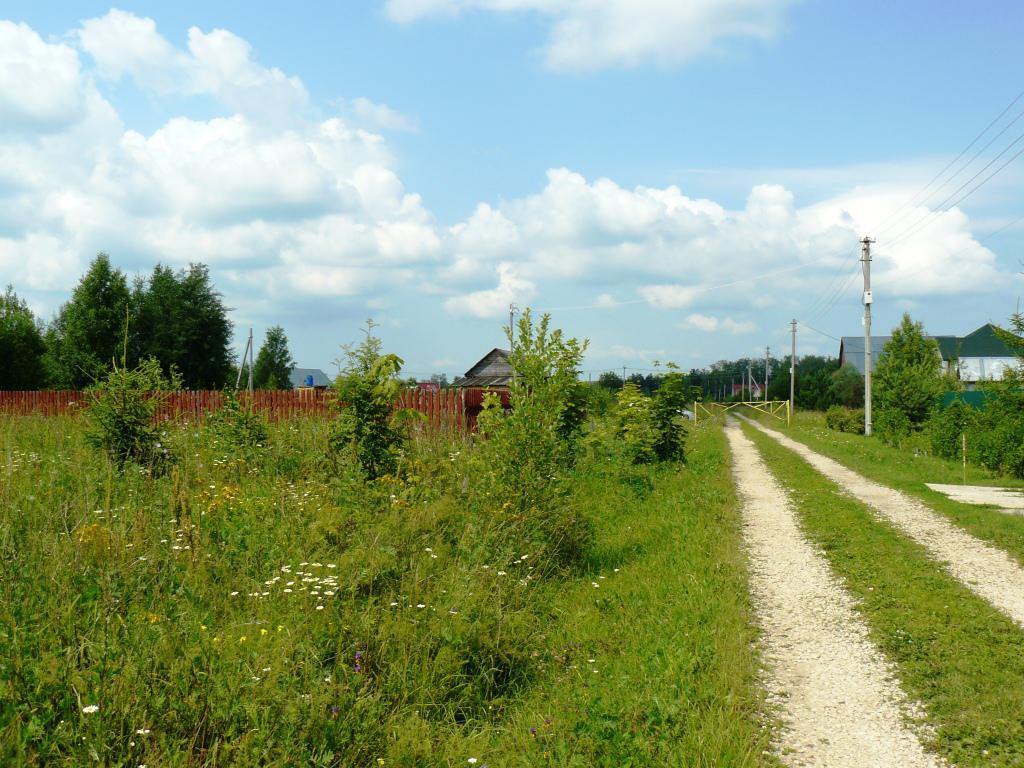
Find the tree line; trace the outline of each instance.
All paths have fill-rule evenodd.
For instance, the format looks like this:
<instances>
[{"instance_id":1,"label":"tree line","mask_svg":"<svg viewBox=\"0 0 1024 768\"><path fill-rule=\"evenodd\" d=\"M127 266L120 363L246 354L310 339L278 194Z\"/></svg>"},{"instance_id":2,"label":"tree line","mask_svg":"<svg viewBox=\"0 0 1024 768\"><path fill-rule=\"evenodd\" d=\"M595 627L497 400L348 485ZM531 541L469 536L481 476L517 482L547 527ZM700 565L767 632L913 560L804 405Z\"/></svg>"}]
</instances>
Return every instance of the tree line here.
<instances>
[{"instance_id":1,"label":"tree line","mask_svg":"<svg viewBox=\"0 0 1024 768\"><path fill-rule=\"evenodd\" d=\"M198 262L178 271L158 263L148 276L139 276L130 281L123 271L113 266L107 253L98 253L68 299L48 323L38 318L9 284L0 300L0 390L82 389L105 377L116 363L133 368L143 361L156 360L164 376L187 389L219 389L235 383L238 368L231 347L233 328L221 293L215 289L206 266ZM270 328L253 366L254 384L261 388L290 388L290 373L294 366L283 329L278 326Z\"/></svg>"}]
</instances>

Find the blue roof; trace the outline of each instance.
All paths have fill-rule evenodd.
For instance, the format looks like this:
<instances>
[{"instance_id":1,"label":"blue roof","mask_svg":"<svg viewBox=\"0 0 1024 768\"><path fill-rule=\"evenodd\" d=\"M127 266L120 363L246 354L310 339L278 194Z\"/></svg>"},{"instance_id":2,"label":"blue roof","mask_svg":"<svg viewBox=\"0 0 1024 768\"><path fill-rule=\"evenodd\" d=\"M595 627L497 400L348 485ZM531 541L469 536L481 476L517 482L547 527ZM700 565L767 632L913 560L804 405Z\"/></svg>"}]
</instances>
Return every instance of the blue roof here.
<instances>
[{"instance_id":1,"label":"blue roof","mask_svg":"<svg viewBox=\"0 0 1024 768\"><path fill-rule=\"evenodd\" d=\"M291 370L290 380L293 388L298 387L306 386L306 379L308 375L313 375L313 386L318 387L327 387L331 386L331 380L321 369L311 369L295 367Z\"/></svg>"}]
</instances>

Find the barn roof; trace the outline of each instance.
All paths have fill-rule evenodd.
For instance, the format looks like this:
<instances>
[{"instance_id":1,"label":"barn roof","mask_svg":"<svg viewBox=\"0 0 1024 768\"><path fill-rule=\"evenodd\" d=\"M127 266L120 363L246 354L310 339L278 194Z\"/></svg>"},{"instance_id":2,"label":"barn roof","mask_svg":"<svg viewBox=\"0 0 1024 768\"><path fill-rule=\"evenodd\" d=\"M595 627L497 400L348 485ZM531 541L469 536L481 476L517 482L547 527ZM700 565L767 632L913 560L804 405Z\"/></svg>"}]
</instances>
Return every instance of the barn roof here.
<instances>
[{"instance_id":1,"label":"barn roof","mask_svg":"<svg viewBox=\"0 0 1024 768\"><path fill-rule=\"evenodd\" d=\"M464 376L456 378L452 384L456 387L508 387L511 383L513 372L509 359L510 352L504 349L494 348L483 357L468 370Z\"/></svg>"}]
</instances>

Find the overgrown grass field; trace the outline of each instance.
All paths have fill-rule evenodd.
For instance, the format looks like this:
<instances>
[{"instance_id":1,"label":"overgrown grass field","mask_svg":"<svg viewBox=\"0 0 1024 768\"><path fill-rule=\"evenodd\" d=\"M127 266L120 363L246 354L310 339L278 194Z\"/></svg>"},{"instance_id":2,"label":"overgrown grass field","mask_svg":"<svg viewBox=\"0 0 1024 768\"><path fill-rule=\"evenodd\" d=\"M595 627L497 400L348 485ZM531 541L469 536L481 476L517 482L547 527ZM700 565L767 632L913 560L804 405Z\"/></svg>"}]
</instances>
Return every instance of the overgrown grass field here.
<instances>
[{"instance_id":1,"label":"overgrown grass field","mask_svg":"<svg viewBox=\"0 0 1024 768\"><path fill-rule=\"evenodd\" d=\"M721 432L712 425L691 434L688 464L631 465L597 429L567 473L563 506L592 523L593 535L582 558L570 566L555 562L502 500L483 492L478 444L460 437L419 435L408 444L396 471L371 481L327 450L329 425L313 420L272 424L264 447L240 449L206 425L167 426L178 462L161 476L129 464L124 474L85 440L81 418L2 417L0 421L0 763L7 765L209 766L218 765L764 765L771 729L761 710L736 506Z\"/></svg>"}]
</instances>

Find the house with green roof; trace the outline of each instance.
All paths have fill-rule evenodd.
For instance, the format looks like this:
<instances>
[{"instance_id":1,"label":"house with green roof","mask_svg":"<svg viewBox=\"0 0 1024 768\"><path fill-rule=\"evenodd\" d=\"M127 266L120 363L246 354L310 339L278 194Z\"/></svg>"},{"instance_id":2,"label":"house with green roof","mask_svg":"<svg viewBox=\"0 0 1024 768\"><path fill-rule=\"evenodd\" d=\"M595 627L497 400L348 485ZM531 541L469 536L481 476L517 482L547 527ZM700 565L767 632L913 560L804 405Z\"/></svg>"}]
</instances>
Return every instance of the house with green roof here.
<instances>
[{"instance_id":1,"label":"house with green roof","mask_svg":"<svg viewBox=\"0 0 1024 768\"><path fill-rule=\"evenodd\" d=\"M931 336L937 343L944 373L952 369L970 390L980 381L1002 379L1005 372L1016 367L1018 362L1012 350L998 337L992 324L988 323L965 336ZM864 374L864 336L845 336L841 338L839 353L840 365L851 364L860 374ZM876 369L885 346L890 340L891 336L872 336L872 370Z\"/></svg>"}]
</instances>

